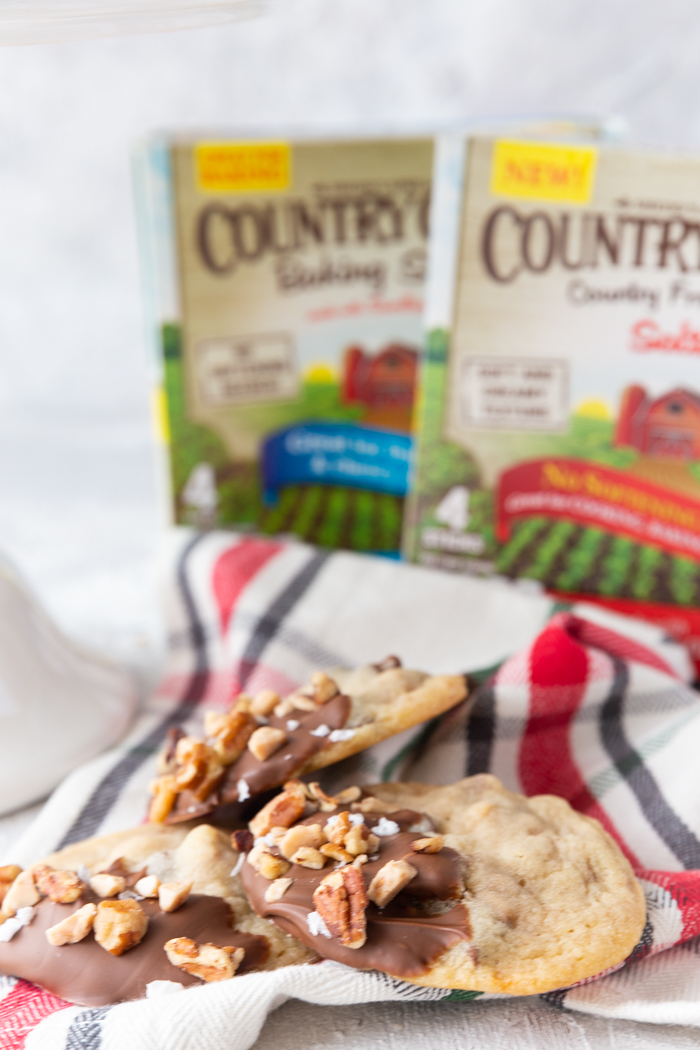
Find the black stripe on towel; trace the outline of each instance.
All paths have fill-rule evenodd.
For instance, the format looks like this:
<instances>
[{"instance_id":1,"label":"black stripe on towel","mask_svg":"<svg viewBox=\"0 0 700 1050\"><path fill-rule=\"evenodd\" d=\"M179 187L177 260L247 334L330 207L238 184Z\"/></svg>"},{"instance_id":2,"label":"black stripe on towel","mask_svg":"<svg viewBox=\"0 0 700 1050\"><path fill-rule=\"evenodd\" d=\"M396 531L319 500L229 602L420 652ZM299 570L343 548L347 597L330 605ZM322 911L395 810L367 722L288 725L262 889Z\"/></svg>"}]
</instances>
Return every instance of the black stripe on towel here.
<instances>
[{"instance_id":1,"label":"black stripe on towel","mask_svg":"<svg viewBox=\"0 0 700 1050\"><path fill-rule=\"evenodd\" d=\"M623 660L610 655L614 668L613 684L600 712L600 731L603 744L618 771L635 796L646 819L656 832L687 870L700 867L700 842L667 802L649 769L645 766L643 758L632 746L625 736L623 725L624 701L629 679L628 668Z\"/></svg>"},{"instance_id":2,"label":"black stripe on towel","mask_svg":"<svg viewBox=\"0 0 700 1050\"><path fill-rule=\"evenodd\" d=\"M66 1036L65 1050L100 1050L102 1042L102 1026L104 1017L112 1007L106 1006L83 1011L72 1022Z\"/></svg>"},{"instance_id":3,"label":"black stripe on towel","mask_svg":"<svg viewBox=\"0 0 700 1050\"><path fill-rule=\"evenodd\" d=\"M58 845L59 849L94 835L117 800L123 788L136 771L159 747L170 728L177 726L187 719L192 709L198 704L205 692L209 674L205 632L198 614L188 578L187 567L191 553L206 534L197 534L185 547L180 557L177 570L177 576L182 599L189 619L189 631L194 657L194 668L186 688L177 707L126 753L103 778L93 791L83 808Z\"/></svg>"},{"instance_id":4,"label":"black stripe on towel","mask_svg":"<svg viewBox=\"0 0 700 1050\"><path fill-rule=\"evenodd\" d=\"M479 686L472 710L466 725L466 734L468 747L466 776L490 772L492 753L495 736L495 692L492 683L487 683Z\"/></svg>"},{"instance_id":5,"label":"black stripe on towel","mask_svg":"<svg viewBox=\"0 0 700 1050\"><path fill-rule=\"evenodd\" d=\"M285 619L311 586L328 559L329 552L317 551L271 604L255 625L241 658L238 675L241 688L245 687L266 648L281 629Z\"/></svg>"}]
</instances>

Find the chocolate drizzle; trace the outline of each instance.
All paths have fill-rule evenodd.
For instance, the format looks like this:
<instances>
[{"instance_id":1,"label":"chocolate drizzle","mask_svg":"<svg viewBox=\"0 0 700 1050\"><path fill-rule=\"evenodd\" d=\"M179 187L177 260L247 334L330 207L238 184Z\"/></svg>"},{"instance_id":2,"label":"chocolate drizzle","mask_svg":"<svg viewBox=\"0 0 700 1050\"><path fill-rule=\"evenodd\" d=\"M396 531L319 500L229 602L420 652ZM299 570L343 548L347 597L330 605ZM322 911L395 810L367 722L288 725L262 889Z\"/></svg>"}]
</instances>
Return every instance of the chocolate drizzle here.
<instances>
[{"instance_id":1,"label":"chocolate drizzle","mask_svg":"<svg viewBox=\"0 0 700 1050\"><path fill-rule=\"evenodd\" d=\"M314 910L313 891L334 868L330 863L319 871L294 864L286 875L294 880L281 899L273 903L264 901L264 893L270 883L246 862L241 872L244 888L254 910L323 956L356 968L377 969L399 977L415 977L426 973L439 956L459 941L471 941L472 934L467 908L458 901L462 886L462 861L458 853L446 847L434 854L414 853L410 843L426 834L409 832L408 828L425 819L424 815L410 810L400 810L386 816L399 825L399 833L381 837L378 860L369 860L361 869L366 888L380 868L390 860L405 859L419 871L406 888L382 910L371 902L366 909L367 942L358 949L345 948L338 939L310 934L306 917ZM299 823L325 823L333 813L317 813ZM370 831L381 819L378 814L363 814Z\"/></svg>"},{"instance_id":2,"label":"chocolate drizzle","mask_svg":"<svg viewBox=\"0 0 700 1050\"><path fill-rule=\"evenodd\" d=\"M269 716L268 723L271 727L281 729L287 734L287 742L263 762L247 748L228 769L218 789L201 802L191 791L185 790L180 793L171 812L165 820L168 825L206 815L218 806L239 802L238 781L244 779L251 797L278 786L295 775L310 757L328 745L330 736L313 736L311 731L322 725L327 725L330 731L344 727L350 714L351 704L350 696L338 694L313 712L295 710L284 717ZM286 727L289 720L299 722L298 728L291 731Z\"/></svg>"},{"instance_id":3,"label":"chocolate drizzle","mask_svg":"<svg viewBox=\"0 0 700 1050\"><path fill-rule=\"evenodd\" d=\"M149 916L149 927L141 943L120 956L112 956L95 941L92 933L76 944L54 947L46 941L45 931L90 901L98 903L100 899L88 890L74 904L55 904L45 897L36 908L36 914L31 924L23 928L7 943L0 942L0 972L34 982L60 998L80 1005L97 1006L144 997L147 983L156 980L169 980L185 986L201 984L199 980L170 964L162 945L173 937L189 937L199 943L214 943L220 946L232 945L244 948L245 954L237 973L244 973L258 968L264 964L269 952L268 939L231 929L231 908L222 898L205 895L191 895L182 907L171 913L163 912L156 901L145 899L140 903Z\"/></svg>"}]
</instances>

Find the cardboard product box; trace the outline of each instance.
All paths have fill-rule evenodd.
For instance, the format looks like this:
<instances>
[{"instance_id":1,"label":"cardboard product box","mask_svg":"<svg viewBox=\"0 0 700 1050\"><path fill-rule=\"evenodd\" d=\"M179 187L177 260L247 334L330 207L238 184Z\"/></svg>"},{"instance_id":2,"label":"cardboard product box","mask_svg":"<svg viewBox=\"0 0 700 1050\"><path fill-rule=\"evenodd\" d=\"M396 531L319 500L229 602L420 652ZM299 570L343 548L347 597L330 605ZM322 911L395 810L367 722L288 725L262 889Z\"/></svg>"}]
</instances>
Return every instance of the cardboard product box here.
<instances>
[{"instance_id":1,"label":"cardboard product box","mask_svg":"<svg viewBox=\"0 0 700 1050\"><path fill-rule=\"evenodd\" d=\"M435 176L435 221L430 249L432 273L426 299L427 349L422 374L416 480L405 526L405 551L410 560L455 571L526 578L566 597L582 596L661 623L700 657L700 355L700 158L645 153L616 147L478 137L446 146Z\"/></svg>"},{"instance_id":2,"label":"cardboard product box","mask_svg":"<svg viewBox=\"0 0 700 1050\"><path fill-rule=\"evenodd\" d=\"M433 146L429 137L302 141L175 140L154 143L140 151L136 163L137 197L149 310L162 356L158 397L164 439L167 444L173 521L200 526L233 525L267 533L292 533L324 546L397 553L412 444L412 414L420 350Z\"/></svg>"}]
</instances>

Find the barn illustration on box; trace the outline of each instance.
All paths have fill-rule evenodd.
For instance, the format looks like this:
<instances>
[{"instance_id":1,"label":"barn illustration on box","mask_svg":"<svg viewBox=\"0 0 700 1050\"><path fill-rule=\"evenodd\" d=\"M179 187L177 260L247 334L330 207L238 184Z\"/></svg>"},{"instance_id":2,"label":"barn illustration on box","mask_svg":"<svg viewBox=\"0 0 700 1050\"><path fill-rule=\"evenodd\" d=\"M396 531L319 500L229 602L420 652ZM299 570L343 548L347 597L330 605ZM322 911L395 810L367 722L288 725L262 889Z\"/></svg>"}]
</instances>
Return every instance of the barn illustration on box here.
<instances>
[{"instance_id":1,"label":"barn illustration on box","mask_svg":"<svg viewBox=\"0 0 700 1050\"><path fill-rule=\"evenodd\" d=\"M414 348L393 342L374 354L368 353L358 346L351 346L344 352L341 388L341 398L344 403L364 406L362 423L406 431L411 430L412 414L418 367L418 353Z\"/></svg>"},{"instance_id":2,"label":"barn illustration on box","mask_svg":"<svg viewBox=\"0 0 700 1050\"><path fill-rule=\"evenodd\" d=\"M615 446L632 448L647 456L678 461L689 461L700 460L700 396L684 388L676 388L656 398L652 398L641 385L631 385L624 390L613 442Z\"/></svg>"}]
</instances>

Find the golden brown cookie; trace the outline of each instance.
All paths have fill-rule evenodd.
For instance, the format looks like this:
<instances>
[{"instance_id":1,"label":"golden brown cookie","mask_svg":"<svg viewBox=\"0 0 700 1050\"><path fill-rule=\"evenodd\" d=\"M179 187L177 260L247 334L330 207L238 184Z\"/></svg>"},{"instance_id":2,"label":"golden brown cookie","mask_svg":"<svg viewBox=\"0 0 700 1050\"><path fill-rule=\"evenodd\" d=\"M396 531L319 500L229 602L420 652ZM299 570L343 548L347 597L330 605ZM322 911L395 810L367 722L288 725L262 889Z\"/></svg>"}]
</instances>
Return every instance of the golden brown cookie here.
<instances>
[{"instance_id":1,"label":"golden brown cookie","mask_svg":"<svg viewBox=\"0 0 700 1050\"><path fill-rule=\"evenodd\" d=\"M150 821L170 824L203 816L221 806L244 803L290 779L336 763L404 730L439 715L466 698L466 684L463 675L432 676L403 668L394 656L382 664L350 670L340 668L314 674L308 685L283 698L267 689L252 697L240 695L228 713L206 712L202 736L188 736L173 730L159 758L159 777L153 782Z\"/></svg>"},{"instance_id":2,"label":"golden brown cookie","mask_svg":"<svg viewBox=\"0 0 700 1050\"><path fill-rule=\"evenodd\" d=\"M250 911L235 869L240 857L227 834L204 824L194 828L183 826L164 828L152 825L87 840L61 850L21 874L5 895L0 923L0 973L22 977L73 1003L94 1006L143 997L151 981L171 981L184 986L315 960L314 952ZM3 928L19 927L9 939L3 941Z\"/></svg>"},{"instance_id":3,"label":"golden brown cookie","mask_svg":"<svg viewBox=\"0 0 700 1050\"><path fill-rule=\"evenodd\" d=\"M383 784L365 790L351 789L334 799L294 781L250 822L255 841L241 870L243 885L253 909L325 956L358 968L374 968L419 985L522 995L548 991L589 978L626 959L638 941L645 923L645 898L627 860L598 822L573 811L566 801L553 796L524 797L507 791L494 776L480 775L441 787L418 784Z\"/></svg>"}]
</instances>

